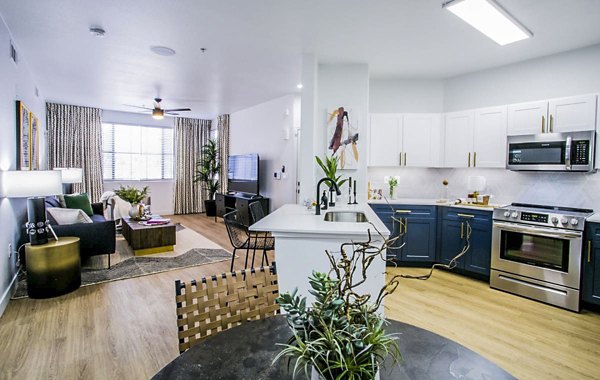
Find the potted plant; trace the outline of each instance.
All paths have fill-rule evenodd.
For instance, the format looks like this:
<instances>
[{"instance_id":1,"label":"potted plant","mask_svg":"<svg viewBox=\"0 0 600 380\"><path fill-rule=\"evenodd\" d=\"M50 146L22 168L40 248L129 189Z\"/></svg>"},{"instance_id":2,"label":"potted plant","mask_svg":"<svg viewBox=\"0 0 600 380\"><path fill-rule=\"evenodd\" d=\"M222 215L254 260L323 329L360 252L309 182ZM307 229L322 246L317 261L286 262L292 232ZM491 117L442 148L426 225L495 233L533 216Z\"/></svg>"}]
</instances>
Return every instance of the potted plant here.
<instances>
[{"instance_id":1,"label":"potted plant","mask_svg":"<svg viewBox=\"0 0 600 380\"><path fill-rule=\"evenodd\" d=\"M276 300L287 313L286 318L293 335L275 360L285 357L296 360L293 372L294 376L302 370L313 379L378 379L379 369L388 355L396 363L400 360L401 355L394 335L384 333L385 318L377 312L384 298L395 290L398 285L398 280L396 276L383 286L376 299L372 302L370 294L357 294L357 287L364 282L368 266L376 259L385 260L384 255L385 249L393 244L394 239L388 239L381 248L370 245L370 235L367 243L347 243L342 245L340 258L336 259L331 252L326 252L329 258L331 269L329 274L315 272L308 278L311 288L310 292L315 299L311 306L306 307L306 298L297 295L297 290L283 294Z\"/></svg>"},{"instance_id":2,"label":"potted plant","mask_svg":"<svg viewBox=\"0 0 600 380\"><path fill-rule=\"evenodd\" d=\"M129 214L131 218L140 218L143 214L143 206L141 203L144 198L146 198L149 192L149 186L145 186L140 190L133 186L129 186L125 187L121 185L118 189L114 190L115 194L132 205L131 209L129 210Z\"/></svg>"},{"instance_id":3,"label":"potted plant","mask_svg":"<svg viewBox=\"0 0 600 380\"><path fill-rule=\"evenodd\" d=\"M207 216L216 216L216 212L215 193L219 190L220 183L218 179L218 175L220 170L220 165L218 161L218 150L216 141L209 139L207 143L202 146L200 153L201 157L196 164L196 171L194 179L194 182L200 182L204 191L207 193L207 199L204 200L205 211Z\"/></svg>"},{"instance_id":4,"label":"potted plant","mask_svg":"<svg viewBox=\"0 0 600 380\"><path fill-rule=\"evenodd\" d=\"M384 180L387 184L389 187L389 198L393 200L396 199L396 187L398 186L400 178L399 176L386 176L385 175Z\"/></svg>"},{"instance_id":5,"label":"potted plant","mask_svg":"<svg viewBox=\"0 0 600 380\"><path fill-rule=\"evenodd\" d=\"M339 158L335 156L327 156L326 154L324 162L320 157L316 156L315 155L315 159L318 165L323 171L326 177L330 178L337 184L339 188L349 180L347 179L341 179L342 175L336 176L337 173ZM335 197L335 192L330 193L331 198ZM334 204L335 204L334 198L329 200ZM328 185L331 187L331 184Z\"/></svg>"}]
</instances>

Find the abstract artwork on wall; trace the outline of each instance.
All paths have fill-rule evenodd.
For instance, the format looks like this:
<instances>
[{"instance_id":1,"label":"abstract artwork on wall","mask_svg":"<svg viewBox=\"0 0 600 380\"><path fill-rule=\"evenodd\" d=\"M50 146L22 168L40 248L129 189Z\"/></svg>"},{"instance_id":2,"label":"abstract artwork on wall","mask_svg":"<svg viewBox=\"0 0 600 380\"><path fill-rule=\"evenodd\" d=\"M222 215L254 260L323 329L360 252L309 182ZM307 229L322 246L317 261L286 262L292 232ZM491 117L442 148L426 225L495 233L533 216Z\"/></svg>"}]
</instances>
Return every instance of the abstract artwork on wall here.
<instances>
[{"instance_id":1,"label":"abstract artwork on wall","mask_svg":"<svg viewBox=\"0 0 600 380\"><path fill-rule=\"evenodd\" d=\"M20 101L16 101L16 108L17 130L18 141L17 146L17 170L39 170L39 119Z\"/></svg>"},{"instance_id":2,"label":"abstract artwork on wall","mask_svg":"<svg viewBox=\"0 0 600 380\"><path fill-rule=\"evenodd\" d=\"M359 137L357 120L356 116L351 110L344 107L333 107L327 110L327 154L331 156L338 157L338 169L358 169L359 154L358 149L358 143Z\"/></svg>"}]
</instances>

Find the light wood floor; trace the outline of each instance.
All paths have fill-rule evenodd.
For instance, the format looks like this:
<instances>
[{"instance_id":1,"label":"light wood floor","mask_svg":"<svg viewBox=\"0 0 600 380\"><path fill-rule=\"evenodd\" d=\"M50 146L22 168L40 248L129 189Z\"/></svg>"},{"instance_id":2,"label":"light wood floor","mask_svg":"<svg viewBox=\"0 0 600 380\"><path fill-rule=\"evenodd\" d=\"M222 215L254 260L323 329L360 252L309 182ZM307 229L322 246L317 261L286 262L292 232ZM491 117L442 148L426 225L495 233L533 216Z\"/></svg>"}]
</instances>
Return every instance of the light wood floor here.
<instances>
[{"instance_id":1,"label":"light wood floor","mask_svg":"<svg viewBox=\"0 0 600 380\"><path fill-rule=\"evenodd\" d=\"M178 355L175 323L173 282L176 278L186 280L229 270L228 261L82 288L68 295L47 300L12 300L0 321L0 379L147 379ZM597 363L600 352L600 314L590 312L574 313L490 289L486 283L446 272L436 272L430 281L403 280L396 293L388 298L386 306L388 317L419 326L457 341L493 361L521 379L571 379L600 378L600 367ZM185 215L171 218L204 235L227 249L231 249L222 221L216 222L202 215ZM389 273L420 273L422 269L394 268Z\"/></svg>"}]
</instances>

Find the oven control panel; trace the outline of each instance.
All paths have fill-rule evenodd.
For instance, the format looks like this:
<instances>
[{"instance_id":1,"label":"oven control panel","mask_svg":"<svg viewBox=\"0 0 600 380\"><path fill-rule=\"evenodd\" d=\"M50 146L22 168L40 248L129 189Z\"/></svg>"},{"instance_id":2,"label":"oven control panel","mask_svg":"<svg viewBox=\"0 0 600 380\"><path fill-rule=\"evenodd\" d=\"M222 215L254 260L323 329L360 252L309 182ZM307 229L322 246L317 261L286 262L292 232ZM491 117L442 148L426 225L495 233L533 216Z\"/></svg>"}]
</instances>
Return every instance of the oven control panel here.
<instances>
[{"instance_id":1,"label":"oven control panel","mask_svg":"<svg viewBox=\"0 0 600 380\"><path fill-rule=\"evenodd\" d=\"M535 222L544 223L548 223L548 214L535 213L529 212L521 212L520 214L520 218L522 221Z\"/></svg>"},{"instance_id":2,"label":"oven control panel","mask_svg":"<svg viewBox=\"0 0 600 380\"><path fill-rule=\"evenodd\" d=\"M583 230L585 222L585 216L575 214L571 214L556 212L544 213L546 212L536 212L535 210L507 207L505 208L499 208L494 210L493 219L503 221L525 224L574 230Z\"/></svg>"}]
</instances>

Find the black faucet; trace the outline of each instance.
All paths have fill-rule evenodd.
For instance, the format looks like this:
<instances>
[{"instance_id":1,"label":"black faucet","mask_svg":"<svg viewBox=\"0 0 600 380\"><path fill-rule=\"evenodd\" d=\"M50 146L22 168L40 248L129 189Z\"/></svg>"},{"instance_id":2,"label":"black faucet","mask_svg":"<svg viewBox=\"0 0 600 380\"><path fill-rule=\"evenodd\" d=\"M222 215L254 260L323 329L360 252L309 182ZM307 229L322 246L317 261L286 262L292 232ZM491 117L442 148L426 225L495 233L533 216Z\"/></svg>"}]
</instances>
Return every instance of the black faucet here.
<instances>
[{"instance_id":1,"label":"black faucet","mask_svg":"<svg viewBox=\"0 0 600 380\"><path fill-rule=\"evenodd\" d=\"M320 215L321 208L319 207L321 206L319 201L320 189L320 185L325 181L329 181L331 185L330 184L330 189L335 189L337 196L341 195L341 192L336 182L328 177L324 177L318 181L316 191L316 201L317 199L316 211L315 215Z\"/></svg>"}]
</instances>

